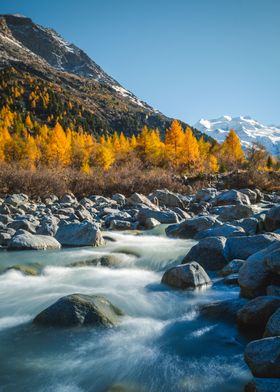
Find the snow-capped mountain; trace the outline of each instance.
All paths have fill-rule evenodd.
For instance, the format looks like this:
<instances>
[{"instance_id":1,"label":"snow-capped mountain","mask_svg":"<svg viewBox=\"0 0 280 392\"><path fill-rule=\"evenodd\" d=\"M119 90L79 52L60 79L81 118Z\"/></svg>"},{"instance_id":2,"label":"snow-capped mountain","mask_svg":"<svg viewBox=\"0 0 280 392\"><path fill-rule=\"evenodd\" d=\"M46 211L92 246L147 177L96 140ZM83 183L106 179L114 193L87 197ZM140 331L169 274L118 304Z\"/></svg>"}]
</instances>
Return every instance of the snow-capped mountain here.
<instances>
[{"instance_id":1,"label":"snow-capped mountain","mask_svg":"<svg viewBox=\"0 0 280 392\"><path fill-rule=\"evenodd\" d=\"M210 120L202 119L192 126L200 131L210 136L219 142L223 142L230 130L233 128L239 137L243 147L245 149L252 145L254 142L264 146L270 154L279 155L280 151L280 127L264 125L248 116L231 117L226 115L219 118Z\"/></svg>"}]
</instances>

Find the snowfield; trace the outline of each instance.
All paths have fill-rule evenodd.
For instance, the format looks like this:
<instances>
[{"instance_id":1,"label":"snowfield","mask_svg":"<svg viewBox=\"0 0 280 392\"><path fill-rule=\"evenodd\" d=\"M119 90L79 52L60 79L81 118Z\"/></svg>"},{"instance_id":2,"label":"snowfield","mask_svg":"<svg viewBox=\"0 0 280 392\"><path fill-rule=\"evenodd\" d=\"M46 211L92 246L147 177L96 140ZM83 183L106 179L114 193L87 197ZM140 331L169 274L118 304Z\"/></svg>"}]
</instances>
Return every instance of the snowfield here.
<instances>
[{"instance_id":1,"label":"snowfield","mask_svg":"<svg viewBox=\"0 0 280 392\"><path fill-rule=\"evenodd\" d=\"M230 130L234 129L241 141L242 146L245 150L254 143L258 143L264 146L271 155L280 155L280 127L272 126L267 126L262 124L248 116L231 117L231 116L226 115L219 118L210 120L202 119L193 125L198 130L210 136L219 142L223 142Z\"/></svg>"}]
</instances>

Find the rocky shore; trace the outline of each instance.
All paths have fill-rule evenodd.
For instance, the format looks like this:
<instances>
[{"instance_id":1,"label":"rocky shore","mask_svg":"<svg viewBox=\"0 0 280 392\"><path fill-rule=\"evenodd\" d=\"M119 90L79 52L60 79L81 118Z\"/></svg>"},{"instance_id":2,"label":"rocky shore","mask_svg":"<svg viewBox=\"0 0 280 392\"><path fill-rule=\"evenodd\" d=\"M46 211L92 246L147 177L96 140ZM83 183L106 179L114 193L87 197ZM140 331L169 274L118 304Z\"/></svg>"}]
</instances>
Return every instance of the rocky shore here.
<instances>
[{"instance_id":1,"label":"rocky shore","mask_svg":"<svg viewBox=\"0 0 280 392\"><path fill-rule=\"evenodd\" d=\"M164 189L158 190L147 196L137 192L127 198L120 194L115 194L110 198L95 195L79 200L72 194L66 194L60 199L54 195L42 199L30 200L27 195L21 194L8 195L0 200L0 243L2 250L49 250L64 247L100 246L111 237L102 231L120 231L151 230L162 224L166 225L166 235L171 238L192 239L198 241L186 255L182 263L165 271L162 278L162 283L171 289L189 290L212 284L209 274L222 277L222 284L240 286L240 298L202 305L199 310L202 317L228 321L236 324L242 333L252 337L244 352L244 358L252 373L254 379L244 388L248 392L280 392L280 197L275 194L264 193L256 189L227 190L219 191L214 188L205 188L192 195L176 194ZM122 315L122 311L109 302L106 298L73 293L71 296L63 297L35 317L34 322L38 325L68 326L89 324L113 326ZM40 273L40 266L34 266L22 270L26 274Z\"/></svg>"}]
</instances>

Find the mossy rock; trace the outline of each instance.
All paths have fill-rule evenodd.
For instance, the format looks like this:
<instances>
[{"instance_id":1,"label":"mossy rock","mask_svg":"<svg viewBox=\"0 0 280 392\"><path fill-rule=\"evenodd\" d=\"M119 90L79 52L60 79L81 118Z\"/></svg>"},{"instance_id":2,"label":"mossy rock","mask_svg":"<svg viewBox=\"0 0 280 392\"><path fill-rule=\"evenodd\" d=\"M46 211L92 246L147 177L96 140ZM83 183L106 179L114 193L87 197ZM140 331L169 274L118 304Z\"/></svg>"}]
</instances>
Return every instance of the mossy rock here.
<instances>
[{"instance_id":1,"label":"mossy rock","mask_svg":"<svg viewBox=\"0 0 280 392\"><path fill-rule=\"evenodd\" d=\"M92 259L79 261L73 262L68 266L71 267L78 267L95 266L99 265L109 267L115 267L119 266L122 262L122 261L118 255L115 255L111 254L109 255L99 256L95 258Z\"/></svg>"},{"instance_id":2,"label":"mossy rock","mask_svg":"<svg viewBox=\"0 0 280 392\"><path fill-rule=\"evenodd\" d=\"M3 273L4 273L11 270L15 270L20 272L25 275L30 276L37 276L41 275L43 268L43 266L39 263L32 263L28 264L19 264L11 266L5 269Z\"/></svg>"}]
</instances>

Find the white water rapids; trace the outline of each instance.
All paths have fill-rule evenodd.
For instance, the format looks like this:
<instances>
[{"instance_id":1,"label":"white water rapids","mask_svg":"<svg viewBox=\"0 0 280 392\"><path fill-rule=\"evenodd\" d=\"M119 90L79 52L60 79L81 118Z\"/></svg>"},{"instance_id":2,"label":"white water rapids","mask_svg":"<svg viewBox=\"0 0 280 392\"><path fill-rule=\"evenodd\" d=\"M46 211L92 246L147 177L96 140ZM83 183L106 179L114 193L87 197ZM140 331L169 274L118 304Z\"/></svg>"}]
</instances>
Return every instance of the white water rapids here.
<instances>
[{"instance_id":1,"label":"white water rapids","mask_svg":"<svg viewBox=\"0 0 280 392\"><path fill-rule=\"evenodd\" d=\"M157 235L131 235L110 232L106 234L116 240L98 248L85 248L50 251L0 252L0 264L2 269L15 264L42 263L44 267L41 276L27 276L15 270L10 270L0 276L0 392L129 392L241 392L250 375L243 360L244 341L234 326L226 323L206 320L199 317L197 310L199 304L238 296L238 289L217 284L205 290L183 292L170 289L160 284L163 271L172 265L179 264L194 242L185 240L176 240ZM31 321L36 314L63 296L71 293L102 294L126 313L119 326L108 329L80 328L72 329L39 328L32 325ZM71 268L67 265L77 261L88 260L97 254L116 254L122 262L118 269L101 266L87 266Z\"/></svg>"}]
</instances>

